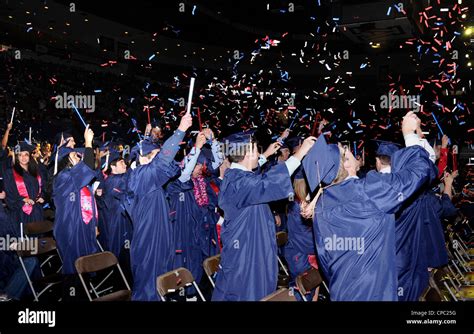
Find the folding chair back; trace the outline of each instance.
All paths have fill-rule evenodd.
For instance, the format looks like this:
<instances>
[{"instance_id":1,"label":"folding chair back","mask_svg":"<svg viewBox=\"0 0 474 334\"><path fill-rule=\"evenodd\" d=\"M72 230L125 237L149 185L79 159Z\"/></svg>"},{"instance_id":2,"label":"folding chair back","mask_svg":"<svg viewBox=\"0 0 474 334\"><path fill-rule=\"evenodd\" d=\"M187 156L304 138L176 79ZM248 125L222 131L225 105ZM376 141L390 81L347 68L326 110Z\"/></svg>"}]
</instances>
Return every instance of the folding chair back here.
<instances>
[{"instance_id":1,"label":"folding chair back","mask_svg":"<svg viewBox=\"0 0 474 334\"><path fill-rule=\"evenodd\" d=\"M292 302L297 301L292 290L286 288L282 288L261 299L261 301L266 301L285 302L287 301Z\"/></svg>"},{"instance_id":2,"label":"folding chair back","mask_svg":"<svg viewBox=\"0 0 474 334\"><path fill-rule=\"evenodd\" d=\"M75 267L89 300L92 301L127 301L131 299L131 290L129 285L115 255L110 252L102 252L80 257L75 262ZM117 266L118 270L126 288L101 296L96 291L104 282L109 276L106 277L98 286L94 287L90 281L89 284L94 292L96 298L92 298L91 294L84 278L85 274L94 273Z\"/></svg>"},{"instance_id":3,"label":"folding chair back","mask_svg":"<svg viewBox=\"0 0 474 334\"><path fill-rule=\"evenodd\" d=\"M309 293L314 289L318 287L323 281L321 276L318 270L312 267L312 268L297 276L296 280L295 281L297 287L302 295L303 296Z\"/></svg>"},{"instance_id":4,"label":"folding chair back","mask_svg":"<svg viewBox=\"0 0 474 334\"><path fill-rule=\"evenodd\" d=\"M179 268L161 275L157 277L157 291L163 301L165 301L168 294L173 293L179 290L179 289L183 289L191 285L195 287L202 301L206 301L195 281L193 276L190 271L185 268L181 267Z\"/></svg>"},{"instance_id":5,"label":"folding chair back","mask_svg":"<svg viewBox=\"0 0 474 334\"><path fill-rule=\"evenodd\" d=\"M210 281L213 288L215 287L215 284L213 278L214 274L218 271L221 258L220 254L214 256L206 258L203 263L203 267L206 274Z\"/></svg>"},{"instance_id":6,"label":"folding chair back","mask_svg":"<svg viewBox=\"0 0 474 334\"><path fill-rule=\"evenodd\" d=\"M441 295L438 290L432 287L428 287L424 292L420 298L420 301L436 302L440 302L443 301L443 297Z\"/></svg>"},{"instance_id":7,"label":"folding chair back","mask_svg":"<svg viewBox=\"0 0 474 334\"><path fill-rule=\"evenodd\" d=\"M101 253L97 253L85 256L79 258L75 261L75 265L76 269L79 274L96 272L102 270L109 268L118 264L118 261L114 254L110 252L103 252Z\"/></svg>"},{"instance_id":8,"label":"folding chair back","mask_svg":"<svg viewBox=\"0 0 474 334\"><path fill-rule=\"evenodd\" d=\"M288 234L286 232L282 231L281 232L277 232L276 235L277 245L278 247L282 247L287 244L288 240Z\"/></svg>"},{"instance_id":9,"label":"folding chair back","mask_svg":"<svg viewBox=\"0 0 474 334\"><path fill-rule=\"evenodd\" d=\"M58 272L62 269L62 261L56 247L56 243L54 239L50 237L45 237L43 238L24 238L17 243L12 245L11 249L16 252L22 268L27 280L35 301L39 301L39 297L53 286L57 285L62 283L63 279L62 275ZM30 277L27 268L23 259L33 257L39 258L42 254L47 258L38 264L41 272L42 277L33 281ZM51 264L54 260L55 257L58 261L60 267L51 274L45 274L47 269L51 270ZM35 283L37 283L45 287L41 290L36 292Z\"/></svg>"},{"instance_id":10,"label":"folding chair back","mask_svg":"<svg viewBox=\"0 0 474 334\"><path fill-rule=\"evenodd\" d=\"M46 237L42 238L24 238L11 248L16 251L19 257L29 257L41 255L52 251L57 250L55 240L51 237ZM37 249L33 246L37 241Z\"/></svg>"},{"instance_id":11,"label":"folding chair back","mask_svg":"<svg viewBox=\"0 0 474 334\"><path fill-rule=\"evenodd\" d=\"M29 236L34 235L39 235L51 232L53 231L54 223L50 221L35 221L37 222L33 222L25 224L24 225L25 230L25 234Z\"/></svg>"}]
</instances>

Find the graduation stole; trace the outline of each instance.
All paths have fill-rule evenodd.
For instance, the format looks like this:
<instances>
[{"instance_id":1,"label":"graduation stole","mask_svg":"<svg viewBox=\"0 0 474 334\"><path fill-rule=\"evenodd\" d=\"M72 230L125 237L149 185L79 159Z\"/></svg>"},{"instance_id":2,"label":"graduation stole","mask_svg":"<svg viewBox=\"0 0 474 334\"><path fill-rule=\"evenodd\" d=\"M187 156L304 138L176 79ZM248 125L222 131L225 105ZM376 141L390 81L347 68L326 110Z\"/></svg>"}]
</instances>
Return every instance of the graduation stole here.
<instances>
[{"instance_id":1,"label":"graduation stole","mask_svg":"<svg viewBox=\"0 0 474 334\"><path fill-rule=\"evenodd\" d=\"M196 178L192 178L193 184L194 185L193 190L196 201L199 207L201 207L205 206L209 204L209 199L207 193L207 185L205 181L203 176L200 176Z\"/></svg>"},{"instance_id":2,"label":"graduation stole","mask_svg":"<svg viewBox=\"0 0 474 334\"><path fill-rule=\"evenodd\" d=\"M94 214L92 204L93 200L92 199L92 194L89 188L90 187L84 186L80 191L80 198L81 212L82 218L85 224L89 224L89 223L92 219ZM96 220L97 218L97 207L95 202L94 201L95 215Z\"/></svg>"},{"instance_id":3,"label":"graduation stole","mask_svg":"<svg viewBox=\"0 0 474 334\"><path fill-rule=\"evenodd\" d=\"M216 194L217 195L218 195L220 190L216 183L212 180L210 181L210 185L213 190Z\"/></svg>"},{"instance_id":4,"label":"graduation stole","mask_svg":"<svg viewBox=\"0 0 474 334\"><path fill-rule=\"evenodd\" d=\"M30 198L25 184L24 181L23 177L20 175L13 169L13 174L16 185L19 195L25 198ZM22 207L23 212L28 215L30 215L33 209L33 206L25 203ZM41 183L42 181L40 176L38 173L37 178L38 183L39 187L39 191L38 194L42 193L41 192Z\"/></svg>"}]
</instances>

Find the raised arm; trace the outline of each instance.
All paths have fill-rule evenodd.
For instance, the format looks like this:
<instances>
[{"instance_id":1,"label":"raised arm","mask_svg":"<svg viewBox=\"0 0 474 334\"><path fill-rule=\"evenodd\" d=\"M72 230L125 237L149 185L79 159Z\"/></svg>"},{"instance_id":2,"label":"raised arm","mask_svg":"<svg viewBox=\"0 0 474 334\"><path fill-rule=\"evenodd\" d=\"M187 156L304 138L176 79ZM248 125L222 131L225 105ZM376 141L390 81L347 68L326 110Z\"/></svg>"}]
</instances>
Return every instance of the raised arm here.
<instances>
[{"instance_id":1,"label":"raised arm","mask_svg":"<svg viewBox=\"0 0 474 334\"><path fill-rule=\"evenodd\" d=\"M185 166L181 173L181 175L179 179L182 183L187 182L191 177L193 171L196 164L202 148L206 140L205 136L202 132L198 134L198 136L196 140L196 146L192 148L190 153L184 158L185 162Z\"/></svg>"},{"instance_id":2,"label":"raised arm","mask_svg":"<svg viewBox=\"0 0 474 334\"><path fill-rule=\"evenodd\" d=\"M419 120L415 113L409 112L404 118L402 125L402 130L405 140L407 148L397 151L392 157L392 173L384 174L372 172L368 173L364 183L364 188L365 192L373 203L382 211L388 213L394 213L401 205L405 201L417 191L422 186L428 181L436 176L435 167L430 158L428 151L415 133L418 126Z\"/></svg>"},{"instance_id":3,"label":"raised arm","mask_svg":"<svg viewBox=\"0 0 474 334\"><path fill-rule=\"evenodd\" d=\"M2 139L2 147L4 150L7 146L8 142L9 134L12 128L13 123L8 123L7 128Z\"/></svg>"},{"instance_id":4,"label":"raised arm","mask_svg":"<svg viewBox=\"0 0 474 334\"><path fill-rule=\"evenodd\" d=\"M179 145L183 139L186 131L191 127L192 123L192 116L186 113L181 119L180 124L178 128L171 137L166 140L156 159L153 160L158 160L163 163L167 164L171 163L174 159L176 155L179 150Z\"/></svg>"}]
</instances>

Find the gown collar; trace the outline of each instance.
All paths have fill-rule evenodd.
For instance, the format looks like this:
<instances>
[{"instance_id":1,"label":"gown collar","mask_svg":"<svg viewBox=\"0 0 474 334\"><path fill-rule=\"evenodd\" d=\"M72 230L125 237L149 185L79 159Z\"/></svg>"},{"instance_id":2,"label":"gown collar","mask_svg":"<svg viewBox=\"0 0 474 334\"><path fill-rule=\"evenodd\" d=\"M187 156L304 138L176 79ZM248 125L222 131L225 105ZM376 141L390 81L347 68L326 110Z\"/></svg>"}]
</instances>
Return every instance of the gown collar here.
<instances>
[{"instance_id":1,"label":"gown collar","mask_svg":"<svg viewBox=\"0 0 474 334\"><path fill-rule=\"evenodd\" d=\"M251 171L249 170L244 166L238 163L231 163L230 169L238 169L249 172Z\"/></svg>"}]
</instances>

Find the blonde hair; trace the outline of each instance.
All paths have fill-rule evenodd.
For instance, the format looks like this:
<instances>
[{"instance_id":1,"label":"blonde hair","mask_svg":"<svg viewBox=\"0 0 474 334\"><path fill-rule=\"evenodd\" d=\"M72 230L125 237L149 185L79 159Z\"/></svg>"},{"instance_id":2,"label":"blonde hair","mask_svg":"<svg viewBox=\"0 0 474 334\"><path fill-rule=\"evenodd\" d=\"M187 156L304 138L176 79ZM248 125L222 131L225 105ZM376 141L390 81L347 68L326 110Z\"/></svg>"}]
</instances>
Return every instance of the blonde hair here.
<instances>
[{"instance_id":1,"label":"blonde hair","mask_svg":"<svg viewBox=\"0 0 474 334\"><path fill-rule=\"evenodd\" d=\"M309 192L309 190L305 179L295 179L293 182L293 186L294 190L297 200L299 200L301 202L305 201Z\"/></svg>"}]
</instances>

